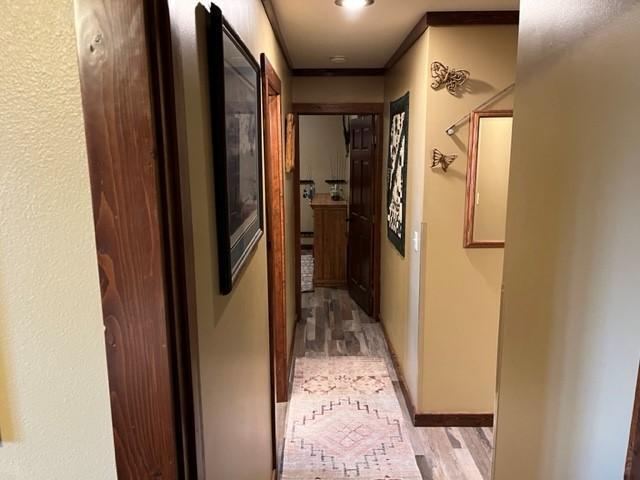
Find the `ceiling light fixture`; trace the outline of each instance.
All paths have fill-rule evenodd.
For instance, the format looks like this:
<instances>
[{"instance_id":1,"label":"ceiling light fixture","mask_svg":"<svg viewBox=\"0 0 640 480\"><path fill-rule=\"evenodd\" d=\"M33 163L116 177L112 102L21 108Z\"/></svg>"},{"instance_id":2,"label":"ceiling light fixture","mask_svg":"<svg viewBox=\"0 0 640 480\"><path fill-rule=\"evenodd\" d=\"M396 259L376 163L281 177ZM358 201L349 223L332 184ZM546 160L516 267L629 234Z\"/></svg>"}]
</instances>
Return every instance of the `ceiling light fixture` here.
<instances>
[{"instance_id":1,"label":"ceiling light fixture","mask_svg":"<svg viewBox=\"0 0 640 480\"><path fill-rule=\"evenodd\" d=\"M336 5L350 9L360 9L373 4L375 0L335 0Z\"/></svg>"},{"instance_id":2,"label":"ceiling light fixture","mask_svg":"<svg viewBox=\"0 0 640 480\"><path fill-rule=\"evenodd\" d=\"M335 55L330 57L330 61L333 63L345 63L346 61L346 57L343 55Z\"/></svg>"}]
</instances>

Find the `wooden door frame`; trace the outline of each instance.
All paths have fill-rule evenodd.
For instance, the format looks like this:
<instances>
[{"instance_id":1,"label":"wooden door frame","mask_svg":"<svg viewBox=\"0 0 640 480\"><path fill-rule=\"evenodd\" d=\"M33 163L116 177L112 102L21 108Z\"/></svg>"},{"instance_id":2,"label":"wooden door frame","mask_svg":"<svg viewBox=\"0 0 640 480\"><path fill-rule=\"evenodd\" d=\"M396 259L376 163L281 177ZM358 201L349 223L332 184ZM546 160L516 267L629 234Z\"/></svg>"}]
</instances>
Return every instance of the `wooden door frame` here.
<instances>
[{"instance_id":1,"label":"wooden door frame","mask_svg":"<svg viewBox=\"0 0 640 480\"><path fill-rule=\"evenodd\" d=\"M300 257L301 253L300 236L300 227L301 223L300 214L300 153L299 140L300 136L299 117L303 115L370 115L374 116L375 130L375 158L376 162L374 199L375 203L374 220L375 225L374 232L373 285L373 318L378 320L380 308L380 263L382 203L383 145L383 121L384 103L293 103L292 110L295 115L295 139L294 196L294 218L295 230L294 234L295 248L295 274L296 316L298 321L302 321L301 302L301 270Z\"/></svg>"},{"instance_id":2,"label":"wooden door frame","mask_svg":"<svg viewBox=\"0 0 640 480\"><path fill-rule=\"evenodd\" d=\"M185 259L185 221L178 153L169 14L166 1L133 0L121 1L75 0L75 18L79 69L93 208L98 267L100 281L117 475L121 479L161 477L168 480L203 478L203 453L200 433L199 378L194 296L188 293L186 278L190 268ZM131 15L137 10L143 15Z\"/></svg>"},{"instance_id":3,"label":"wooden door frame","mask_svg":"<svg viewBox=\"0 0 640 480\"><path fill-rule=\"evenodd\" d=\"M260 56L262 85L265 186L267 257L268 269L269 327L271 397L272 435L274 469L277 468L276 409L276 402L287 402L288 390L288 378L286 300L285 228L284 181L282 127L282 108L281 101L282 85L279 77L264 53ZM276 96L277 122L274 126L271 116L271 99ZM272 142L272 128L276 128L278 138L276 146Z\"/></svg>"}]
</instances>

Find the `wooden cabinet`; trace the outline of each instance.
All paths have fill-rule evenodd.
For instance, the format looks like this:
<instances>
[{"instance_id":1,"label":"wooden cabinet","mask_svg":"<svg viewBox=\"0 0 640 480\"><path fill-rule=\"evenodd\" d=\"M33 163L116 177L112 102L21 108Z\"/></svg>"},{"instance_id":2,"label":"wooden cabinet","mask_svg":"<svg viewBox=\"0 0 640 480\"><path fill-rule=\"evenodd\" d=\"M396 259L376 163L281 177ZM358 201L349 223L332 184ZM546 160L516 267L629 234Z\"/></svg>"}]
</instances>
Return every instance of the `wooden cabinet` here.
<instances>
[{"instance_id":1,"label":"wooden cabinet","mask_svg":"<svg viewBox=\"0 0 640 480\"><path fill-rule=\"evenodd\" d=\"M314 216L314 285L320 287L345 287L347 282L347 222L347 206L345 201L333 201L328 194L317 194L311 202Z\"/></svg>"}]
</instances>

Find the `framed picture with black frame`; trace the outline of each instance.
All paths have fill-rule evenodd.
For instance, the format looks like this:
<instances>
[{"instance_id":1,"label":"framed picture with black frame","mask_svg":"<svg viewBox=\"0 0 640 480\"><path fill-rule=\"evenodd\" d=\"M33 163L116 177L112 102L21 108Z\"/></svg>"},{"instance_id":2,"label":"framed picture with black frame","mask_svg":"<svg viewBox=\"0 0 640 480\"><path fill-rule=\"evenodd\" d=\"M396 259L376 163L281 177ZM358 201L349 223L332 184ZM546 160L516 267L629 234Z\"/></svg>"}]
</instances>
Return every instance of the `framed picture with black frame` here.
<instances>
[{"instance_id":1,"label":"framed picture with black frame","mask_svg":"<svg viewBox=\"0 0 640 480\"><path fill-rule=\"evenodd\" d=\"M230 293L242 269L263 234L263 190L262 181L260 67L239 36L224 18L219 8L211 4L207 33L213 162L220 287L221 294Z\"/></svg>"}]
</instances>

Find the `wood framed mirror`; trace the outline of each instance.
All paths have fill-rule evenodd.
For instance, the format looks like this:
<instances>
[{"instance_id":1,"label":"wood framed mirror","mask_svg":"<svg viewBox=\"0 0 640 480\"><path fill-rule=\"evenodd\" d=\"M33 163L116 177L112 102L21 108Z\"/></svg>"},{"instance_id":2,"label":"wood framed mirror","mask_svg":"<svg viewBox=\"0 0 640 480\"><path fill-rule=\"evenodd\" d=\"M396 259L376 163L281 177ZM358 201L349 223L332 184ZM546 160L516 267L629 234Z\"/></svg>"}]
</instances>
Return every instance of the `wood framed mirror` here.
<instances>
[{"instance_id":1,"label":"wood framed mirror","mask_svg":"<svg viewBox=\"0 0 640 480\"><path fill-rule=\"evenodd\" d=\"M488 110L486 111L473 111L470 117L470 132L468 152L468 163L466 183L466 207L463 244L465 248L503 248L504 244L509 170L513 110Z\"/></svg>"}]
</instances>

